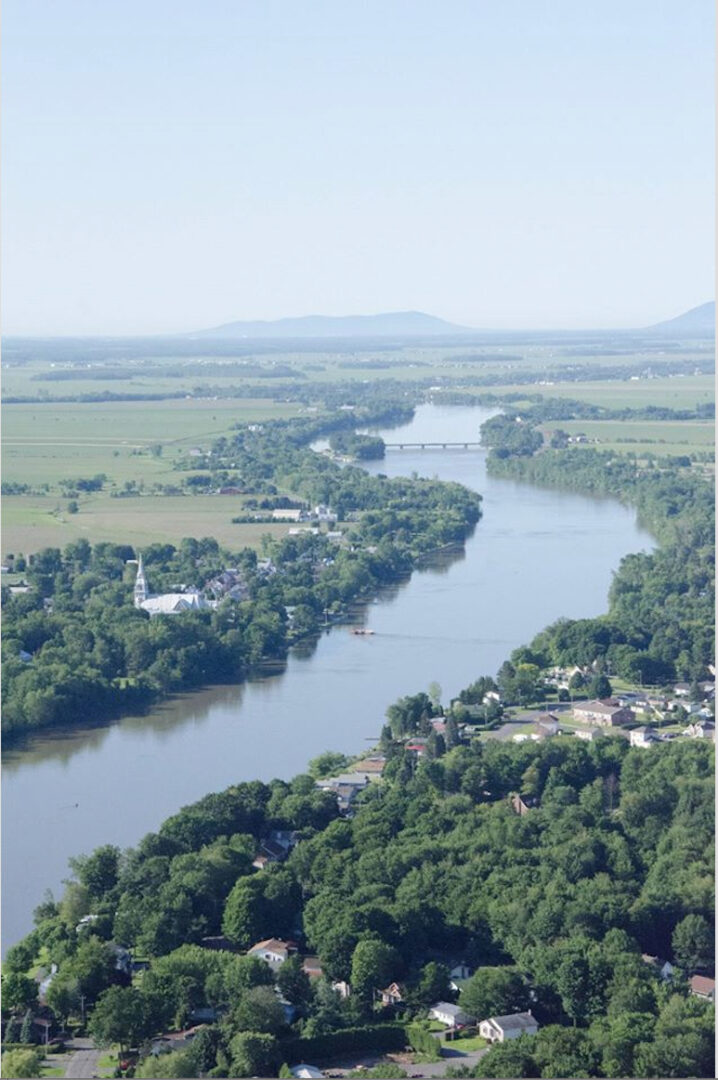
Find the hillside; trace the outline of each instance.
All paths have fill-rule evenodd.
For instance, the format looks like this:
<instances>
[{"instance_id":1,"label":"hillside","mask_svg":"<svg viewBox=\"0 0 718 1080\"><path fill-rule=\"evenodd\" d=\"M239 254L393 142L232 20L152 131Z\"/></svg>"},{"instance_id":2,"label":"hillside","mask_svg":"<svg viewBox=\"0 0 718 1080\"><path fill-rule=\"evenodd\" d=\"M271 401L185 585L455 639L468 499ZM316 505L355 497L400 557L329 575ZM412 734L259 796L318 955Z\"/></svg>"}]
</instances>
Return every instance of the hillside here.
<instances>
[{"instance_id":1,"label":"hillside","mask_svg":"<svg viewBox=\"0 0 718 1080\"><path fill-rule=\"evenodd\" d=\"M191 333L190 338L318 338L337 337L434 336L466 333L470 329L421 312L392 312L373 315L341 316L326 316L316 315L282 319L271 321L238 321Z\"/></svg>"},{"instance_id":2,"label":"hillside","mask_svg":"<svg viewBox=\"0 0 718 1080\"><path fill-rule=\"evenodd\" d=\"M664 321L647 328L651 333L659 333L666 336L688 337L713 337L715 332L715 301L710 301L689 310L669 320Z\"/></svg>"}]
</instances>

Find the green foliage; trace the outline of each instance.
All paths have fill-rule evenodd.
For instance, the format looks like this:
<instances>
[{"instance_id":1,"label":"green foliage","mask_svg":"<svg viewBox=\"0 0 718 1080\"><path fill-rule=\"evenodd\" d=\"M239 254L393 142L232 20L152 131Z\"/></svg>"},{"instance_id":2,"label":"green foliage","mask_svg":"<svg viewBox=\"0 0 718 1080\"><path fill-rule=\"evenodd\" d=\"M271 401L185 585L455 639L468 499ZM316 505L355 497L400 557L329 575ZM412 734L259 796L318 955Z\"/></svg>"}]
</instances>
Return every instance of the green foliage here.
<instances>
[{"instance_id":1,"label":"green foliage","mask_svg":"<svg viewBox=\"0 0 718 1080\"><path fill-rule=\"evenodd\" d=\"M383 988L400 974L402 960L395 948L383 941L375 939L366 939L358 942L353 952L351 970L351 983L353 992L360 1000L371 1001L374 992Z\"/></svg>"},{"instance_id":2,"label":"green foliage","mask_svg":"<svg viewBox=\"0 0 718 1080\"><path fill-rule=\"evenodd\" d=\"M282 1058L274 1037L270 1034L251 1032L241 1032L233 1036L230 1043L231 1063L231 1069L229 1075L232 1077L275 1076Z\"/></svg>"},{"instance_id":3,"label":"green foliage","mask_svg":"<svg viewBox=\"0 0 718 1080\"><path fill-rule=\"evenodd\" d=\"M148 1019L142 994L132 987L113 986L103 992L95 1003L88 1026L88 1031L98 1046L110 1046L116 1042L122 1049L138 1044L144 1034L148 1032Z\"/></svg>"},{"instance_id":4,"label":"green foliage","mask_svg":"<svg viewBox=\"0 0 718 1080\"><path fill-rule=\"evenodd\" d=\"M705 917L695 914L688 914L675 927L672 937L672 947L676 962L681 967L690 973L707 970L712 967L714 955L714 932L711 925Z\"/></svg>"},{"instance_id":5,"label":"green foliage","mask_svg":"<svg viewBox=\"0 0 718 1080\"><path fill-rule=\"evenodd\" d=\"M18 972L11 971L2 975L2 1003L4 1009L28 1009L37 1003L37 985L34 980Z\"/></svg>"},{"instance_id":6,"label":"green foliage","mask_svg":"<svg viewBox=\"0 0 718 1080\"><path fill-rule=\"evenodd\" d=\"M480 1021L496 1015L503 1015L524 1010L529 1006L528 989L520 975L515 969L498 967L481 967L462 988L460 1003L464 1011L470 1016Z\"/></svg>"},{"instance_id":7,"label":"green foliage","mask_svg":"<svg viewBox=\"0 0 718 1080\"><path fill-rule=\"evenodd\" d=\"M39 1076L42 1057L38 1052L31 1050L13 1050L2 1053L1 1066L2 1076L6 1078L30 1078Z\"/></svg>"}]
</instances>

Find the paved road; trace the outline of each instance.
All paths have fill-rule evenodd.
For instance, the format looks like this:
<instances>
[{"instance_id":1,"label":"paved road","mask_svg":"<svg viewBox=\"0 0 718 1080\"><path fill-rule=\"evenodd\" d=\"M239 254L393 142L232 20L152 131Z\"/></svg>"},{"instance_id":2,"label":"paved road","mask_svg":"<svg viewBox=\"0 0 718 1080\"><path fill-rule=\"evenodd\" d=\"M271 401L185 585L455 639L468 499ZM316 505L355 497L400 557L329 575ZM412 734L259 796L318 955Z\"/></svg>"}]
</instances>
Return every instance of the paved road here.
<instances>
[{"instance_id":1,"label":"paved road","mask_svg":"<svg viewBox=\"0 0 718 1080\"><path fill-rule=\"evenodd\" d=\"M95 1048L94 1043L89 1039L75 1039L71 1045L72 1052L65 1071L65 1077L80 1080L84 1078L91 1078L99 1074L98 1062L103 1052Z\"/></svg>"}]
</instances>

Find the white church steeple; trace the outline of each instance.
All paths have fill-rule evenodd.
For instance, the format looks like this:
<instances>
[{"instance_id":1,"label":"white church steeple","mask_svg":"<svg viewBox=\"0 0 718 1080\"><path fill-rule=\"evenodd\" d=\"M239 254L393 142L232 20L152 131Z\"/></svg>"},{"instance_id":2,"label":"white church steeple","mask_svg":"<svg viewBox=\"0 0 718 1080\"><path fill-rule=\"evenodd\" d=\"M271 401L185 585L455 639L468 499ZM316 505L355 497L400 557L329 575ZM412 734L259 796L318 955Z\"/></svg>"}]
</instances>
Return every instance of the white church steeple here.
<instances>
[{"instance_id":1,"label":"white church steeple","mask_svg":"<svg viewBox=\"0 0 718 1080\"><path fill-rule=\"evenodd\" d=\"M149 590L147 581L144 570L141 553L138 559L137 574L134 589L134 606L139 609L142 604L149 596Z\"/></svg>"}]
</instances>

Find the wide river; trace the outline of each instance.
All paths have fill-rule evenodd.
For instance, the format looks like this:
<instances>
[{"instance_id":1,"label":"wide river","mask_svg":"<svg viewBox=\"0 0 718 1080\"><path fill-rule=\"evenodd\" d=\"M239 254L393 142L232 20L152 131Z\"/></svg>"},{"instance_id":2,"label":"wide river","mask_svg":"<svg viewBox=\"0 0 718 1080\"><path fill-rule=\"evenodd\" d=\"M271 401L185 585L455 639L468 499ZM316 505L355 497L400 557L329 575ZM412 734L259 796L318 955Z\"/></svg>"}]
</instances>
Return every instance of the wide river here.
<instances>
[{"instance_id":1,"label":"wide river","mask_svg":"<svg viewBox=\"0 0 718 1080\"><path fill-rule=\"evenodd\" d=\"M304 770L308 760L328 748L354 754L371 745L380 733L386 707L401 695L426 689L431 681L439 681L445 703L480 674L494 674L509 652L559 616L586 617L605 612L612 573L625 553L652 548L652 538L637 526L634 513L617 502L552 491L488 477L482 450L391 451L371 470L392 475L416 473L460 482L483 494L483 517L460 555L423 570L355 614L376 633L366 639L349 634L347 626L335 626L312 647L294 649L283 671L238 685L213 688L167 702L147 716L129 717L106 726L35 738L28 746L3 755L2 904L4 949L32 928L32 911L48 886L59 896L69 857L108 842L127 848L183 805L240 780L289 778ZM380 433L389 441L477 440L479 426L491 413L485 409L422 405L411 424Z\"/></svg>"}]
</instances>

